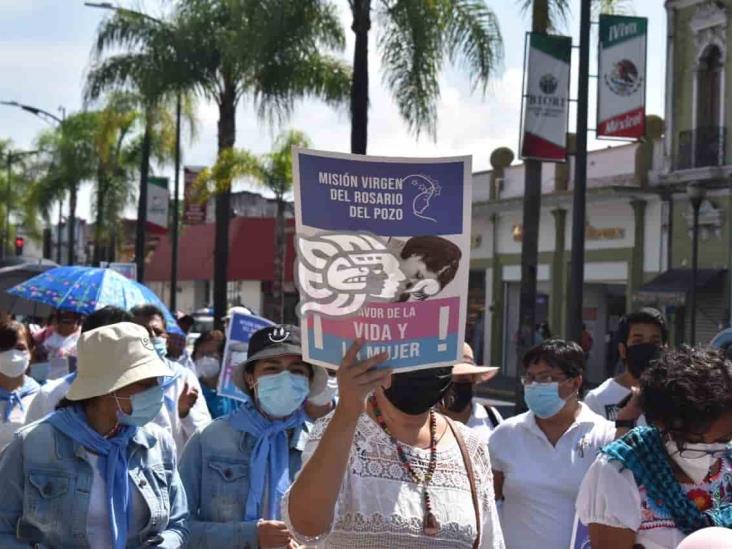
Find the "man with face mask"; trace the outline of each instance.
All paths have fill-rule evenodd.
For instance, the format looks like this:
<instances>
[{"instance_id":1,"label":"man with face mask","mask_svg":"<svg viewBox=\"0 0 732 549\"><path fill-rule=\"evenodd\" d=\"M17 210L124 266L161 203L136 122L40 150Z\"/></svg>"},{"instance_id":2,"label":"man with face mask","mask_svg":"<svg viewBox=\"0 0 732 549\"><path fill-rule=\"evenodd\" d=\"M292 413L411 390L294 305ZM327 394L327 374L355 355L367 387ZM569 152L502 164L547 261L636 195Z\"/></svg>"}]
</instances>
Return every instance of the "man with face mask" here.
<instances>
[{"instance_id":1,"label":"man with face mask","mask_svg":"<svg viewBox=\"0 0 732 549\"><path fill-rule=\"evenodd\" d=\"M658 356L667 343L668 333L666 322L660 311L652 308L643 308L624 317L619 324L617 334L619 355L625 366L625 372L607 380L598 387L587 394L584 401L589 408L610 420L617 420L620 404L630 396L633 389L638 387L641 375ZM618 427L633 427L631 423L625 425L621 422ZM639 418L638 423L645 424L644 418Z\"/></svg>"},{"instance_id":2,"label":"man with face mask","mask_svg":"<svg viewBox=\"0 0 732 549\"><path fill-rule=\"evenodd\" d=\"M191 547L290 547L290 534L280 518L280 500L300 467L302 451L309 427L304 405L307 398L320 393L326 385L328 377L324 369L305 363L302 358L299 328L288 324L264 328L253 334L249 343L249 357L235 368L233 378L238 387L247 395L247 399L234 411L217 419L190 439L181 459L180 471L187 494L191 518Z\"/></svg>"}]
</instances>

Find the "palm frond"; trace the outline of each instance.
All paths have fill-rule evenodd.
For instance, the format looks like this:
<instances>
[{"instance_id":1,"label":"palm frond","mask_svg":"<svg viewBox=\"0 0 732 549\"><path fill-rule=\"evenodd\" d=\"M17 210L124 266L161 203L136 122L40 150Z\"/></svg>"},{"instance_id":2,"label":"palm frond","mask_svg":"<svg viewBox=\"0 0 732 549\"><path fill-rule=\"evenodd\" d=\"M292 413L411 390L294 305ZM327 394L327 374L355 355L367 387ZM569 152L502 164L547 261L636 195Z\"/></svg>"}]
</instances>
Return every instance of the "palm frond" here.
<instances>
[{"instance_id":1,"label":"palm frond","mask_svg":"<svg viewBox=\"0 0 732 549\"><path fill-rule=\"evenodd\" d=\"M566 25L568 19L571 13L571 9L570 0L518 0L522 10L526 14L531 15L532 18L538 18L543 20L543 24L548 32L556 32Z\"/></svg>"}]
</instances>

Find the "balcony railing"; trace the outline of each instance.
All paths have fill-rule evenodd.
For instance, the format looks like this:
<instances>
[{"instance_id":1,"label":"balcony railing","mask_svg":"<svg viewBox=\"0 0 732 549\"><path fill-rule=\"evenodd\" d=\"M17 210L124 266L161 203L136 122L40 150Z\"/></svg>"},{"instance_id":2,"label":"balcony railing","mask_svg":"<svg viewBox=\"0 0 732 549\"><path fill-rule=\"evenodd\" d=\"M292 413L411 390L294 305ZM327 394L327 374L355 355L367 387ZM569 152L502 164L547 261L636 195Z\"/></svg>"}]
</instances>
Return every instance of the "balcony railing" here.
<instances>
[{"instance_id":1,"label":"balcony railing","mask_svg":"<svg viewBox=\"0 0 732 549\"><path fill-rule=\"evenodd\" d=\"M725 164L726 142L726 127L702 127L694 130L680 132L676 163L676 169L687 169L721 165Z\"/></svg>"}]
</instances>

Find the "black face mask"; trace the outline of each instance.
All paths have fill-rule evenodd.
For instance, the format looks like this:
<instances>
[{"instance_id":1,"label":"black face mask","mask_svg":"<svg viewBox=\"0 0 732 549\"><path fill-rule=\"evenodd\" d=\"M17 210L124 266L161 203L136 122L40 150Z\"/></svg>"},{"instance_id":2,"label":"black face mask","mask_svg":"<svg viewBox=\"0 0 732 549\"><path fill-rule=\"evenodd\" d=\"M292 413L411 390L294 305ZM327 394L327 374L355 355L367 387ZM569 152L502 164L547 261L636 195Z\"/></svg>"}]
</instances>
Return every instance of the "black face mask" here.
<instances>
[{"instance_id":1,"label":"black face mask","mask_svg":"<svg viewBox=\"0 0 732 549\"><path fill-rule=\"evenodd\" d=\"M660 355L661 347L653 343L642 343L626 347L626 362L628 370L634 378L639 379L641 375L648 367L652 361L657 359Z\"/></svg>"},{"instance_id":2,"label":"black face mask","mask_svg":"<svg viewBox=\"0 0 732 549\"><path fill-rule=\"evenodd\" d=\"M457 383L453 382L443 397L443 406L448 410L456 413L464 411L471 402L474 395L474 385L470 382L465 382Z\"/></svg>"},{"instance_id":3,"label":"black face mask","mask_svg":"<svg viewBox=\"0 0 732 549\"><path fill-rule=\"evenodd\" d=\"M412 372L393 374L391 382L391 386L385 390L385 395L394 406L405 414L418 415L426 412L433 406L440 401L450 385L452 367L421 370Z\"/></svg>"}]
</instances>

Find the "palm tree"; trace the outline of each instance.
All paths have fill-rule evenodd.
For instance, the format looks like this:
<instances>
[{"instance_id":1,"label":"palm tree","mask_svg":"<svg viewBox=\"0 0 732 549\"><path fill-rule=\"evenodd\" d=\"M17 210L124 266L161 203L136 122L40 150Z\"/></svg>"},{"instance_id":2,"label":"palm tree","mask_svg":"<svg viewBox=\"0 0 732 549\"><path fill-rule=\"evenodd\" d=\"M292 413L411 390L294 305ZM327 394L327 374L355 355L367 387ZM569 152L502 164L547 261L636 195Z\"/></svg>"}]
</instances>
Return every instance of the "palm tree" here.
<instances>
[{"instance_id":1,"label":"palm tree","mask_svg":"<svg viewBox=\"0 0 732 549\"><path fill-rule=\"evenodd\" d=\"M496 17L483 0L435 0L431 1L389 0L349 0L352 16L352 29L355 35L355 44L351 93L351 153L366 154L369 98L368 41L372 18L376 17L383 27L377 42L384 70L383 79L392 92L401 115L411 131L418 134L425 129L430 135L435 136L437 117L436 102L440 95L439 76L446 59L464 65L474 88L478 86L485 90L486 85L495 72L502 57L502 39Z\"/></svg>"},{"instance_id":2,"label":"palm tree","mask_svg":"<svg viewBox=\"0 0 732 549\"><path fill-rule=\"evenodd\" d=\"M271 306L265 312L265 316L280 323L284 322L284 262L286 255L285 226L285 197L291 192L293 182L291 150L293 146L304 147L310 146L310 142L302 132L292 130L280 135L275 142L272 152L259 156L245 150L229 149L212 168L203 170L197 178L195 185L203 191L202 196L215 193L217 181L248 177L274 194L276 203L275 244L275 258Z\"/></svg>"},{"instance_id":3,"label":"palm tree","mask_svg":"<svg viewBox=\"0 0 732 549\"><path fill-rule=\"evenodd\" d=\"M190 86L207 99L214 101L219 108L217 163L225 164L236 141L235 110L243 96L252 99L260 118L283 120L293 109L295 100L308 95L318 97L333 105L340 105L348 95L350 70L327 52L344 48L344 35L334 7L324 0L190 0L179 5L176 23L179 32L180 57L189 73ZM224 169L217 183L215 244L214 291L214 314L217 326L221 326L227 303L226 295L229 237L231 178Z\"/></svg>"},{"instance_id":4,"label":"palm tree","mask_svg":"<svg viewBox=\"0 0 732 549\"><path fill-rule=\"evenodd\" d=\"M68 245L68 264L75 264L75 223L78 191L81 183L94 177L95 153L93 142L96 125L96 112L79 112L66 117L58 127L42 132L37 141L37 146L44 154L41 160L45 166L46 175L43 179L43 186L36 190L42 198L43 208L50 208L50 204L45 202L50 196L57 200L63 197L65 192L69 193Z\"/></svg>"},{"instance_id":5,"label":"palm tree","mask_svg":"<svg viewBox=\"0 0 732 549\"><path fill-rule=\"evenodd\" d=\"M87 77L85 96L87 101L98 100L104 93L121 90L134 93L139 97L140 109L143 113L143 132L140 147L140 182L138 208L138 225L135 249L138 281L144 280L145 255L145 232L147 197L147 184L150 168L150 161L153 145L153 133L155 122L160 116L159 109L163 103L181 89L180 65L175 46L176 31L173 25L129 11L121 10L102 22L98 31L92 55L92 68Z\"/></svg>"}]
</instances>

